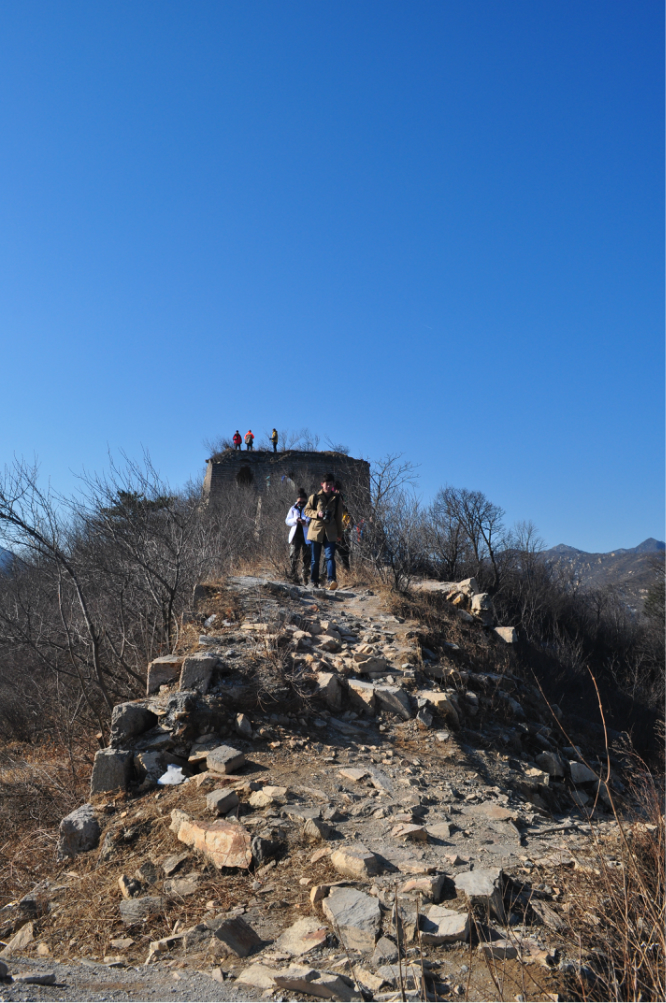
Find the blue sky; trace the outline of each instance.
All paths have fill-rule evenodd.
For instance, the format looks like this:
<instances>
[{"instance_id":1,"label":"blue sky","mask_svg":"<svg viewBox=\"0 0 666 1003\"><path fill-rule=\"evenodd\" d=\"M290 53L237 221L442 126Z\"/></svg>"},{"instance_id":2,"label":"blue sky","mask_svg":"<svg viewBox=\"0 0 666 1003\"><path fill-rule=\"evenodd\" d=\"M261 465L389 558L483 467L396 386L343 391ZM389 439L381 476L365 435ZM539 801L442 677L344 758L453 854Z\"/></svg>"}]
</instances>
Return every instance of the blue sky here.
<instances>
[{"instance_id":1,"label":"blue sky","mask_svg":"<svg viewBox=\"0 0 666 1003\"><path fill-rule=\"evenodd\" d=\"M499 0L391 2L92 2L10 0L0 6L0 326L2 337L0 461L37 454L43 474L64 491L74 486L76 471L105 467L108 449L138 457L144 447L173 486L202 472L206 440L219 434L306 426L368 458L399 451L419 466L419 489L425 500L445 483L482 490L516 519L533 519L547 542L603 551L663 535L663 7L654 0L593 3Z\"/></svg>"}]
</instances>

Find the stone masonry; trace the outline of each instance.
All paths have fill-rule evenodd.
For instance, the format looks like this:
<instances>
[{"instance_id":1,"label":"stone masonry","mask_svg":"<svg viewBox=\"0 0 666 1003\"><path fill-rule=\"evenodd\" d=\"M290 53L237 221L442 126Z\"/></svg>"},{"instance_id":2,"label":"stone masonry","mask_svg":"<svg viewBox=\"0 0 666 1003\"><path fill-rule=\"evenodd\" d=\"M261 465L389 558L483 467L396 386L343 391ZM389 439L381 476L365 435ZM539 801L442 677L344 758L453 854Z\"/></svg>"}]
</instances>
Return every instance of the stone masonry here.
<instances>
[{"instance_id":1,"label":"stone masonry","mask_svg":"<svg viewBox=\"0 0 666 1003\"><path fill-rule=\"evenodd\" d=\"M331 472L343 483L344 491L362 499L369 496L369 465L367 461L350 457L345 454L333 451L308 451L290 450L274 453L270 451L237 451L229 449L207 460L207 469L204 481L204 497L209 501L221 498L224 494L238 486L252 488L260 493L285 480L291 481L295 487L303 487L309 492L316 490L325 474Z\"/></svg>"}]
</instances>

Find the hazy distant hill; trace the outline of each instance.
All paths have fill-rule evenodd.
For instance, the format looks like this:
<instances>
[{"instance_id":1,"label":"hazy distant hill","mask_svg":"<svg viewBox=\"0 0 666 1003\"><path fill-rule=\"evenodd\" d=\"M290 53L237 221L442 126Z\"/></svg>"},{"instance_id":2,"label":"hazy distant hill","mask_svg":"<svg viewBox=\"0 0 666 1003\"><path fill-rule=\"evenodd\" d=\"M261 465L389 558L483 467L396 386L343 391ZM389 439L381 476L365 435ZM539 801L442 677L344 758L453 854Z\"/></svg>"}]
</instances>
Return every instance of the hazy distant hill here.
<instances>
[{"instance_id":1,"label":"hazy distant hill","mask_svg":"<svg viewBox=\"0 0 666 1003\"><path fill-rule=\"evenodd\" d=\"M583 586L599 587L609 585L617 587L632 607L641 610L648 590L654 582L654 558L664 560L666 544L653 538L648 538L636 547L628 549L623 548L607 553L590 553L562 544L544 552L544 557L552 564L573 577Z\"/></svg>"}]
</instances>

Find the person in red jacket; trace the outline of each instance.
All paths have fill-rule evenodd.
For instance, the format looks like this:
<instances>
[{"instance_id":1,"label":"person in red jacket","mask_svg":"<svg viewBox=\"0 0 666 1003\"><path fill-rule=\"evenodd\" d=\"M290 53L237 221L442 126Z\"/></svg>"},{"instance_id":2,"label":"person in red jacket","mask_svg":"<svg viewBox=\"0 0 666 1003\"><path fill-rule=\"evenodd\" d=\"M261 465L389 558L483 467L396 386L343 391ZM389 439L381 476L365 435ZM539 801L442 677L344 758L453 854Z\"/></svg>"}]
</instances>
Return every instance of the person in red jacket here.
<instances>
[{"instance_id":1,"label":"person in red jacket","mask_svg":"<svg viewBox=\"0 0 666 1003\"><path fill-rule=\"evenodd\" d=\"M253 450L254 434L249 429L244 438L246 446L246 450L251 451Z\"/></svg>"},{"instance_id":2,"label":"person in red jacket","mask_svg":"<svg viewBox=\"0 0 666 1003\"><path fill-rule=\"evenodd\" d=\"M239 451L241 450L242 440L239 430L236 430L232 440L234 445L234 449Z\"/></svg>"}]
</instances>

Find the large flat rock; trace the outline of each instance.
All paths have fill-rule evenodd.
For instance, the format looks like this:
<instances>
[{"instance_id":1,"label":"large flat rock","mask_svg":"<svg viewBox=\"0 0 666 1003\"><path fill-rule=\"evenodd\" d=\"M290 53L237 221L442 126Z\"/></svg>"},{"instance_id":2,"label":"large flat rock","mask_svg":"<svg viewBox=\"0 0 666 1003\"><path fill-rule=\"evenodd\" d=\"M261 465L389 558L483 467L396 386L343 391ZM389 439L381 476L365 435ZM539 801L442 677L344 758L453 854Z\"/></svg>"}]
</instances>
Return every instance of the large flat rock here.
<instances>
[{"instance_id":1,"label":"large flat rock","mask_svg":"<svg viewBox=\"0 0 666 1003\"><path fill-rule=\"evenodd\" d=\"M281 951L294 956L300 956L325 944L328 932L327 928L314 917L303 917L283 932L276 942L276 947Z\"/></svg>"},{"instance_id":2,"label":"large flat rock","mask_svg":"<svg viewBox=\"0 0 666 1003\"><path fill-rule=\"evenodd\" d=\"M348 949L369 952L373 952L381 926L381 913L379 904L377 899L352 887L336 887L322 903L323 912L333 925L335 931L339 933Z\"/></svg>"},{"instance_id":3,"label":"large flat rock","mask_svg":"<svg viewBox=\"0 0 666 1003\"><path fill-rule=\"evenodd\" d=\"M469 937L469 914L454 911L438 905L433 905L426 916L420 915L419 922L423 943L435 945L460 941L467 941Z\"/></svg>"},{"instance_id":4,"label":"large flat rock","mask_svg":"<svg viewBox=\"0 0 666 1003\"><path fill-rule=\"evenodd\" d=\"M241 825L223 820L208 822L184 819L178 825L177 838L200 853L209 860L218 868L226 867L248 869L252 862L251 839L250 833Z\"/></svg>"}]
</instances>

